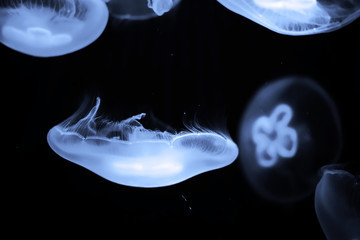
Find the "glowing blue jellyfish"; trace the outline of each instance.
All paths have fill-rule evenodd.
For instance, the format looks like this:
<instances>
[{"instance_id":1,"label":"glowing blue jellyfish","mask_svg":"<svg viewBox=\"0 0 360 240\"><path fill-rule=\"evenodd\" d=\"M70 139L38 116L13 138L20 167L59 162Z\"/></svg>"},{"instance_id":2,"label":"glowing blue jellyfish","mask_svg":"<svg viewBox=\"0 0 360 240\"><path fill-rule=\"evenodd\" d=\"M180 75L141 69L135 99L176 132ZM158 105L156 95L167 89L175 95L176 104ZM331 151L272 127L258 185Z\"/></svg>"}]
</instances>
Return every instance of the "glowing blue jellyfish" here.
<instances>
[{"instance_id":1,"label":"glowing blue jellyfish","mask_svg":"<svg viewBox=\"0 0 360 240\"><path fill-rule=\"evenodd\" d=\"M323 174L321 179L316 188L315 195L315 208L318 219L323 230L328 240L337 239L360 239L360 179L359 170L357 173L353 174L341 165L331 165L323 167Z\"/></svg>"},{"instance_id":2,"label":"glowing blue jellyfish","mask_svg":"<svg viewBox=\"0 0 360 240\"><path fill-rule=\"evenodd\" d=\"M360 16L360 0L218 0L223 6L275 32L288 35L307 35L328 32L336 30L350 23Z\"/></svg>"},{"instance_id":3,"label":"glowing blue jellyfish","mask_svg":"<svg viewBox=\"0 0 360 240\"><path fill-rule=\"evenodd\" d=\"M280 202L289 202L301 199L312 193L315 188L317 172L324 165L336 161L342 145L340 123L336 109L331 99L322 88L312 81L299 77L292 77L279 80L260 89L248 106L239 127L239 137L240 161L246 178L255 191L267 199Z\"/></svg>"},{"instance_id":4,"label":"glowing blue jellyfish","mask_svg":"<svg viewBox=\"0 0 360 240\"><path fill-rule=\"evenodd\" d=\"M146 114L140 114L119 122L111 122L102 120L96 116L100 103L99 97L96 104L87 115L76 123L73 123L75 116L52 128L49 132L47 137L50 147L60 156L85 168L111 181L124 185L139 187L160 187L178 183L201 173L229 165L235 160L238 154L238 149L235 143L229 138L214 132L185 132L174 134L168 132L152 131L144 128L139 121Z\"/></svg>"},{"instance_id":5,"label":"glowing blue jellyfish","mask_svg":"<svg viewBox=\"0 0 360 240\"><path fill-rule=\"evenodd\" d=\"M44 0L40 1L28 0L9 0L0 2L0 41L5 45L17 51L30 55L40 57L50 57L68 54L83 48L95 41L102 33L107 23L109 13L106 5L103 0Z\"/></svg>"},{"instance_id":6,"label":"glowing blue jellyfish","mask_svg":"<svg viewBox=\"0 0 360 240\"><path fill-rule=\"evenodd\" d=\"M111 15L118 18L122 19L139 20L148 19L156 16L160 16L167 12L168 12L180 2L180 0L107 0Z\"/></svg>"},{"instance_id":7,"label":"glowing blue jellyfish","mask_svg":"<svg viewBox=\"0 0 360 240\"><path fill-rule=\"evenodd\" d=\"M258 162L258 164L264 167L270 167L276 164L280 157L285 158L289 158L294 157L297 150L297 144L298 140L297 133L294 129L288 126L293 114L291 107L285 104L279 104L273 111L269 117L265 116L259 117L255 122L252 127L252 135L255 146L256 159Z\"/></svg>"}]
</instances>

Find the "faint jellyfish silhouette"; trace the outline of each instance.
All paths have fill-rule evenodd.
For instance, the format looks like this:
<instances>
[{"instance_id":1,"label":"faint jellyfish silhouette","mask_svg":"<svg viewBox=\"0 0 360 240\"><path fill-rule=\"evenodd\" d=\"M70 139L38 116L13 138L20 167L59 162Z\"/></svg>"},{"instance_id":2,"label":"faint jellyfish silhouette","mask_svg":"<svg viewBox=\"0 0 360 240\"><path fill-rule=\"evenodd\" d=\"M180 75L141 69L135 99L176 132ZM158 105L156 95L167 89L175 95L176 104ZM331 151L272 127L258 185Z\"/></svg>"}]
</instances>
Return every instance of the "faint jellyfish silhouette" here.
<instances>
[{"instance_id":1,"label":"faint jellyfish silhouette","mask_svg":"<svg viewBox=\"0 0 360 240\"><path fill-rule=\"evenodd\" d=\"M103 32L107 24L109 12L106 5L103 0L44 0L40 1L32 0L9 0L0 2L0 41L5 45L17 51L30 55L38 57L51 57L58 56L74 52L85 47L95 41Z\"/></svg>"},{"instance_id":2,"label":"faint jellyfish silhouette","mask_svg":"<svg viewBox=\"0 0 360 240\"><path fill-rule=\"evenodd\" d=\"M336 30L350 23L360 16L360 0L219 0L217 1L230 10L243 16L271 30L281 34L290 35L306 35L323 33Z\"/></svg>"},{"instance_id":3,"label":"faint jellyfish silhouette","mask_svg":"<svg viewBox=\"0 0 360 240\"><path fill-rule=\"evenodd\" d=\"M299 200L312 193L315 188L317 171L323 165L334 162L337 158L342 145L340 123L334 103L322 88L309 79L298 77L285 78L270 84L259 90L246 109L239 127L239 137L240 161L245 175L252 188L259 194L267 199L284 203Z\"/></svg>"},{"instance_id":4,"label":"faint jellyfish silhouette","mask_svg":"<svg viewBox=\"0 0 360 240\"><path fill-rule=\"evenodd\" d=\"M107 0L110 13L113 16L120 19L139 20L149 19L150 18L163 15L164 13L168 12L180 2L180 0Z\"/></svg>"},{"instance_id":5,"label":"faint jellyfish silhouette","mask_svg":"<svg viewBox=\"0 0 360 240\"><path fill-rule=\"evenodd\" d=\"M355 168L345 169L350 166L334 164L326 166L322 169L322 176L316 188L315 195L315 208L318 219L323 230L328 240L337 239L347 239L351 240L360 239L360 174L358 166L353 175L351 172Z\"/></svg>"},{"instance_id":6,"label":"faint jellyfish silhouette","mask_svg":"<svg viewBox=\"0 0 360 240\"><path fill-rule=\"evenodd\" d=\"M139 120L144 117L144 113L134 116L120 122L109 122L96 116L101 101L98 97L96 104L86 116L78 121L74 121L78 116L76 114L50 130L47 137L49 145L58 155L87 169L113 182L124 185L138 187L158 187L172 185L204 172L227 166L235 160L238 154L238 148L232 140L224 135L210 131L189 131L176 134L168 132L154 131L146 129L140 124Z\"/></svg>"}]
</instances>

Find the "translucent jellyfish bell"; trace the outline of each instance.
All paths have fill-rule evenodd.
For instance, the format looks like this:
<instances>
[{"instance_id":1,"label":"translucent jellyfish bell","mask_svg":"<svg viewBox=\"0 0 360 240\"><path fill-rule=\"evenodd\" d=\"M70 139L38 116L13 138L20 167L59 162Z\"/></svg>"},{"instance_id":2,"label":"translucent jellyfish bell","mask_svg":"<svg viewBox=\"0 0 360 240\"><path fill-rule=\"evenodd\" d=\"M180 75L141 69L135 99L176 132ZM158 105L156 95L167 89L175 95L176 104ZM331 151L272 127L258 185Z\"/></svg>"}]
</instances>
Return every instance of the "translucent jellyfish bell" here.
<instances>
[{"instance_id":1,"label":"translucent jellyfish bell","mask_svg":"<svg viewBox=\"0 0 360 240\"><path fill-rule=\"evenodd\" d=\"M168 12L180 2L180 0L107 0L111 15L118 18L122 19L139 20L148 19L156 16L160 16L167 12Z\"/></svg>"},{"instance_id":2,"label":"translucent jellyfish bell","mask_svg":"<svg viewBox=\"0 0 360 240\"><path fill-rule=\"evenodd\" d=\"M330 165L323 168L323 175L316 188L315 197L315 208L318 219L323 230L328 240L337 239L360 239L360 173L358 168L353 174L343 165Z\"/></svg>"},{"instance_id":3,"label":"translucent jellyfish bell","mask_svg":"<svg viewBox=\"0 0 360 240\"><path fill-rule=\"evenodd\" d=\"M336 30L350 23L360 16L360 0L218 0L223 6L275 32L288 35L307 35L328 32Z\"/></svg>"},{"instance_id":4,"label":"translucent jellyfish bell","mask_svg":"<svg viewBox=\"0 0 360 240\"><path fill-rule=\"evenodd\" d=\"M239 127L239 137L240 161L246 177L253 189L262 196L273 201L284 202L296 201L312 193L315 188L317 172L323 165L333 162L338 158L342 143L340 124L335 105L327 94L320 86L306 78L294 77L285 78L270 84L259 90L246 109Z\"/></svg>"},{"instance_id":5,"label":"translucent jellyfish bell","mask_svg":"<svg viewBox=\"0 0 360 240\"><path fill-rule=\"evenodd\" d=\"M7 1L1 1L0 6L0 41L5 45L17 51L30 55L40 57L52 57L67 54L83 48L95 41L102 33L107 23L109 13L106 5L103 0L44 0L40 1L32 0L11 0Z\"/></svg>"},{"instance_id":6,"label":"translucent jellyfish bell","mask_svg":"<svg viewBox=\"0 0 360 240\"><path fill-rule=\"evenodd\" d=\"M140 114L119 122L111 122L95 117L100 104L99 97L96 104L85 117L74 123L75 116L52 128L49 132L47 137L50 147L60 156L85 168L111 181L124 185L139 187L158 187L170 185L183 181L198 174L229 165L236 159L238 152L236 144L229 138L214 132L185 132L177 134L166 132L147 130L138 121L146 115Z\"/></svg>"}]
</instances>

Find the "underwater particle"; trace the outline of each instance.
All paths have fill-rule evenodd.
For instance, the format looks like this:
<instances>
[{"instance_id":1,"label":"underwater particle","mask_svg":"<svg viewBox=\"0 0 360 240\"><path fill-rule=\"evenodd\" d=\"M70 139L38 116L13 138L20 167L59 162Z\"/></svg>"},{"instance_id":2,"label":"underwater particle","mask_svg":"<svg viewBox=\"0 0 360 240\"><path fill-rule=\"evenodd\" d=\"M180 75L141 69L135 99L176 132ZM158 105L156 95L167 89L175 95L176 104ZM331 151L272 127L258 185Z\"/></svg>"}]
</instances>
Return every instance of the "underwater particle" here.
<instances>
[{"instance_id":1,"label":"underwater particle","mask_svg":"<svg viewBox=\"0 0 360 240\"><path fill-rule=\"evenodd\" d=\"M103 0L59 0L55 1L49 0L38 1L30 0L9 0L0 3L0 41L8 47L22 53L38 57L51 57L63 55L79 50L87 46L96 40L103 32L107 24L109 13L106 5Z\"/></svg>"},{"instance_id":2,"label":"underwater particle","mask_svg":"<svg viewBox=\"0 0 360 240\"><path fill-rule=\"evenodd\" d=\"M50 130L47 137L49 145L58 155L91 171L113 182L124 185L138 187L160 187L175 184L202 173L208 171L224 167L232 163L238 155L238 149L236 145L229 137L210 131L189 131L176 134L146 129L139 122L145 115L144 113L136 115L120 122L110 122L95 116L101 103L98 97L96 104L87 115L76 122L76 114Z\"/></svg>"},{"instance_id":3,"label":"underwater particle","mask_svg":"<svg viewBox=\"0 0 360 240\"><path fill-rule=\"evenodd\" d=\"M288 77L266 85L258 91L248 105L240 123L238 132L240 155L240 162L245 176L251 186L258 194L267 199L279 202L290 202L302 199L312 193L315 189L317 172L322 166L337 161L342 145L342 137L339 117L335 105L326 92L316 83L306 78L300 77Z\"/></svg>"},{"instance_id":4,"label":"underwater particle","mask_svg":"<svg viewBox=\"0 0 360 240\"><path fill-rule=\"evenodd\" d=\"M345 169L345 165L335 164L322 167L322 176L316 188L315 195L315 208L318 219L327 239L331 240L334 239L360 239L360 172L352 173L348 170Z\"/></svg>"},{"instance_id":5,"label":"underwater particle","mask_svg":"<svg viewBox=\"0 0 360 240\"><path fill-rule=\"evenodd\" d=\"M218 0L218 2L230 10L243 16L277 33L288 35L307 35L316 34L334 31L347 25L356 19L360 16L360 0Z\"/></svg>"}]
</instances>

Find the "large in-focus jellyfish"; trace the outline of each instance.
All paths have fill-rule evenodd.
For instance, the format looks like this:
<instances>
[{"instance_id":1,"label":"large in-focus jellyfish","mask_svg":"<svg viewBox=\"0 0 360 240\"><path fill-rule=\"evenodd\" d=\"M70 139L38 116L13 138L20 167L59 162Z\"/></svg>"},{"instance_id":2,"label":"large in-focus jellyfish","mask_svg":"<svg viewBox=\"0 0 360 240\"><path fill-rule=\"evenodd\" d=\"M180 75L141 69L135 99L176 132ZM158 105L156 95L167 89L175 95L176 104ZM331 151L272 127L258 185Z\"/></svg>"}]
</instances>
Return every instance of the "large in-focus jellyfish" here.
<instances>
[{"instance_id":1,"label":"large in-focus jellyfish","mask_svg":"<svg viewBox=\"0 0 360 240\"><path fill-rule=\"evenodd\" d=\"M254 190L262 196L270 200L281 202L290 202L299 200L313 192L315 188L317 172L323 165L336 161L341 150L342 140L339 117L333 102L325 91L316 83L306 78L298 77L280 79L261 88L248 105L239 127L239 138L240 160L245 176Z\"/></svg>"},{"instance_id":2,"label":"large in-focus jellyfish","mask_svg":"<svg viewBox=\"0 0 360 240\"><path fill-rule=\"evenodd\" d=\"M75 116L52 128L49 132L47 138L49 145L58 155L87 169L109 180L123 185L139 187L160 187L178 183L201 173L229 165L235 160L238 154L238 148L232 140L224 135L210 131L190 131L173 134L169 132L153 131L144 128L139 121L146 114L140 114L119 122L111 122L95 117L101 101L98 97L96 104L85 117L74 123Z\"/></svg>"},{"instance_id":3,"label":"large in-focus jellyfish","mask_svg":"<svg viewBox=\"0 0 360 240\"><path fill-rule=\"evenodd\" d=\"M177 5L181 0L107 0L110 12L111 15L117 18L121 19L138 20L142 20L151 18L156 16L160 16L169 11Z\"/></svg>"},{"instance_id":4,"label":"large in-focus jellyfish","mask_svg":"<svg viewBox=\"0 0 360 240\"><path fill-rule=\"evenodd\" d=\"M315 208L318 219L323 230L328 240L337 239L360 240L360 173L358 167L355 169L353 164L347 165L332 164L334 165L325 166L322 170L322 176L316 188L315 195Z\"/></svg>"},{"instance_id":5,"label":"large in-focus jellyfish","mask_svg":"<svg viewBox=\"0 0 360 240\"><path fill-rule=\"evenodd\" d=\"M360 0L218 0L223 6L275 32L288 35L308 35L328 32L336 30L350 23L360 16Z\"/></svg>"},{"instance_id":6,"label":"large in-focus jellyfish","mask_svg":"<svg viewBox=\"0 0 360 240\"><path fill-rule=\"evenodd\" d=\"M85 47L95 41L102 33L106 26L108 20L109 12L104 0L8 0L0 2L0 41L5 45L17 51L30 55L40 57L49 57L58 56L74 52Z\"/></svg>"}]
</instances>

